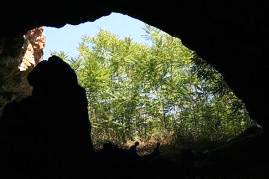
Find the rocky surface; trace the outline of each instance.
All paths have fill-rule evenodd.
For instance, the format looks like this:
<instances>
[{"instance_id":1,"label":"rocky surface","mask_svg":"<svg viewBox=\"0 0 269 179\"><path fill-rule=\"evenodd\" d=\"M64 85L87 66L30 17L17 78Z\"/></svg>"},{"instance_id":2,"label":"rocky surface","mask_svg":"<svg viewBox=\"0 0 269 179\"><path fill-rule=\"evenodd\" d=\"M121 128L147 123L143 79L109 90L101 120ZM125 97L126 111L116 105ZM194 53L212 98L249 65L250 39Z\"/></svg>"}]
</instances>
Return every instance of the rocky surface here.
<instances>
[{"instance_id":1,"label":"rocky surface","mask_svg":"<svg viewBox=\"0 0 269 179\"><path fill-rule=\"evenodd\" d=\"M43 34L43 27L39 27L28 31L23 35L5 36L4 38L0 38L0 107L9 101L14 99L23 97L31 94L31 88L27 81L26 77L36 64L40 61L43 54L43 50L45 43L45 38Z\"/></svg>"},{"instance_id":2,"label":"rocky surface","mask_svg":"<svg viewBox=\"0 0 269 179\"><path fill-rule=\"evenodd\" d=\"M19 67L20 71L24 71L32 69L36 64L40 62L41 59L43 54L43 50L45 45L45 37L43 33L43 27L39 27L28 31L24 36L25 40L23 47L22 53L22 57L21 63Z\"/></svg>"}]
</instances>

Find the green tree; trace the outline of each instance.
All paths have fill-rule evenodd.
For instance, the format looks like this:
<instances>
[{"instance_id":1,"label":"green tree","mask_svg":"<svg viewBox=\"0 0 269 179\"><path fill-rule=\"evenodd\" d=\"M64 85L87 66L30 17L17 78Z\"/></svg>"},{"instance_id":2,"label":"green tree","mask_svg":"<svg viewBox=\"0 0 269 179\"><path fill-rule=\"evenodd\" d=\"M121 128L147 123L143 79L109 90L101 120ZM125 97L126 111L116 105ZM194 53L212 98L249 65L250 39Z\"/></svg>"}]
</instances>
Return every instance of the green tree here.
<instances>
[{"instance_id":1,"label":"green tree","mask_svg":"<svg viewBox=\"0 0 269 179\"><path fill-rule=\"evenodd\" d=\"M151 45L140 44L135 42L130 38L121 39L109 32L101 29L96 36L92 37L84 36L79 46L79 56L76 58L71 58L63 52L54 53L67 61L76 71L82 86L86 88L89 105L89 114L93 129L93 138L96 143L106 140L112 140L120 144L126 143L126 141L138 138L141 140L149 140L153 137L164 141L175 138L179 140L187 139L192 142L203 141L215 141L225 139L229 137L237 135L251 125L251 121L243 104L232 92L224 81L221 75L192 51L188 49L181 43L180 39L173 37L153 27L146 25L144 29L145 31L145 38L151 42Z\"/></svg>"}]
</instances>

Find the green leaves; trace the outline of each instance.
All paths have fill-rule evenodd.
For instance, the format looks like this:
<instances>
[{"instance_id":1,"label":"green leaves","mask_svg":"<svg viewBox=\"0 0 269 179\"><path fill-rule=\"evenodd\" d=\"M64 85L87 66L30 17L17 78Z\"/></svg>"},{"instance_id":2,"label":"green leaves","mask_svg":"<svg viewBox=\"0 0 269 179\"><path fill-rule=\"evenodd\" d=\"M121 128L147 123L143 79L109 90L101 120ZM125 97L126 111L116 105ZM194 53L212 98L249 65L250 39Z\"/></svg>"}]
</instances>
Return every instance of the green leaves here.
<instances>
[{"instance_id":1,"label":"green leaves","mask_svg":"<svg viewBox=\"0 0 269 179\"><path fill-rule=\"evenodd\" d=\"M229 136L233 136L238 134L250 125L250 119L243 105L230 90L224 81L221 75L192 51L188 49L181 43L180 39L175 38L153 27L145 25L145 37L151 42L151 46L135 43L128 37L121 39L111 33L101 29L96 36L92 37L84 36L78 48L80 55L76 58L69 58L64 52L59 52L58 55L66 60L77 72L81 85L86 88L89 105L89 113L90 119L93 125L93 137L95 142L102 141L106 139L115 141L119 143L123 143L134 138L147 140L153 136L164 139L180 136L180 138L185 137L194 141L205 139L215 141Z\"/></svg>"}]
</instances>

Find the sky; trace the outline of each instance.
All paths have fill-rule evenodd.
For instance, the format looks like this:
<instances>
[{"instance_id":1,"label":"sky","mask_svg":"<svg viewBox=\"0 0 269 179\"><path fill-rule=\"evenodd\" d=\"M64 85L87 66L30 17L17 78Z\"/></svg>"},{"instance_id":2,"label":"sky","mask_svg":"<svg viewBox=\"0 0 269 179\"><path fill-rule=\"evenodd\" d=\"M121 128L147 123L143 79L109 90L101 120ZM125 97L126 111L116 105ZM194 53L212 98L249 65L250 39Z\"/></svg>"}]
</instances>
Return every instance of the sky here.
<instances>
[{"instance_id":1,"label":"sky","mask_svg":"<svg viewBox=\"0 0 269 179\"><path fill-rule=\"evenodd\" d=\"M146 44L150 43L141 36L145 34L143 30L144 22L140 21L129 16L117 13L113 13L108 16L103 16L105 17L100 18L93 22L87 22L82 24L76 25L66 25L62 28L58 28L44 27L44 34L46 38L46 44L44 50L44 54L43 59L47 59L50 55L51 51L63 51L67 53L70 57L74 57L78 55L77 48L81 39L83 35L93 36L101 29L107 30L111 32L121 38L126 37L131 37L135 41L139 43L146 43Z\"/></svg>"}]
</instances>

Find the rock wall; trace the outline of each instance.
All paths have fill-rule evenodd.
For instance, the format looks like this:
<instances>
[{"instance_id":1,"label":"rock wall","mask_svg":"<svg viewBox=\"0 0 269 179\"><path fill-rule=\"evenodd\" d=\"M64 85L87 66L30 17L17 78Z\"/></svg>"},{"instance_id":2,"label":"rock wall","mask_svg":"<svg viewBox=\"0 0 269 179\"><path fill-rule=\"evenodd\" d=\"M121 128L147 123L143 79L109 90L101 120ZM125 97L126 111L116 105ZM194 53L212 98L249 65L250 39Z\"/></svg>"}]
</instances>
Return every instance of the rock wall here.
<instances>
[{"instance_id":1,"label":"rock wall","mask_svg":"<svg viewBox=\"0 0 269 179\"><path fill-rule=\"evenodd\" d=\"M19 99L26 96L31 94L31 88L27 81L27 75L42 58L44 46L45 46L45 37L43 33L43 27L39 27L28 31L23 35L18 35L4 38L0 39L0 107L4 105L8 102L15 99Z\"/></svg>"},{"instance_id":2,"label":"rock wall","mask_svg":"<svg viewBox=\"0 0 269 179\"><path fill-rule=\"evenodd\" d=\"M19 66L20 71L28 71L32 69L36 64L40 62L43 55L43 51L45 44L45 37L43 33L44 30L43 27L39 27L28 31L24 36L25 40L23 47L23 49L21 55L21 63Z\"/></svg>"}]
</instances>

